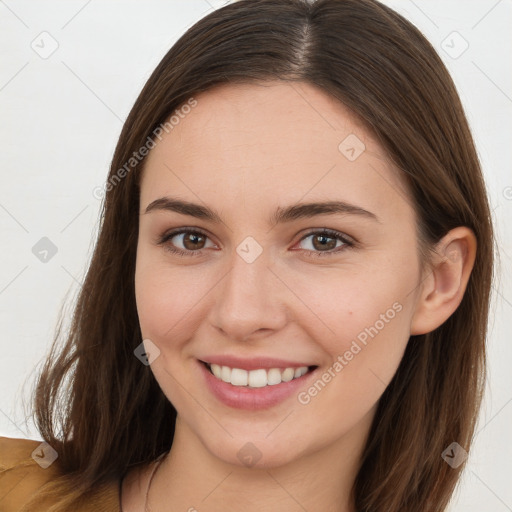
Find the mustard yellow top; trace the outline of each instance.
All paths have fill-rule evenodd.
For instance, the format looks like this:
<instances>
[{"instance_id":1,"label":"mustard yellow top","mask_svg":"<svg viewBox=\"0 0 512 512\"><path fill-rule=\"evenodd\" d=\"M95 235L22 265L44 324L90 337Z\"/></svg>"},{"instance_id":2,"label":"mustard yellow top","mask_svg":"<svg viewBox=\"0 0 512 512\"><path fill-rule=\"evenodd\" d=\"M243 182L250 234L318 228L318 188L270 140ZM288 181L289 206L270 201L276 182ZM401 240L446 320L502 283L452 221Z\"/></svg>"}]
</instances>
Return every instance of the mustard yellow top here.
<instances>
[{"instance_id":1,"label":"mustard yellow top","mask_svg":"<svg viewBox=\"0 0 512 512\"><path fill-rule=\"evenodd\" d=\"M58 457L45 468L44 467L51 459L51 454L40 449L41 441L11 438L0 436L0 512L18 512L21 508L41 486L62 474L62 469L59 464ZM120 481L116 480L96 490L81 507L75 507L73 512L120 512L119 491ZM48 498L43 498L36 506L37 512L45 512L53 502ZM35 460L38 456L42 457L41 464ZM22 465L23 461L28 461L28 465Z\"/></svg>"}]
</instances>

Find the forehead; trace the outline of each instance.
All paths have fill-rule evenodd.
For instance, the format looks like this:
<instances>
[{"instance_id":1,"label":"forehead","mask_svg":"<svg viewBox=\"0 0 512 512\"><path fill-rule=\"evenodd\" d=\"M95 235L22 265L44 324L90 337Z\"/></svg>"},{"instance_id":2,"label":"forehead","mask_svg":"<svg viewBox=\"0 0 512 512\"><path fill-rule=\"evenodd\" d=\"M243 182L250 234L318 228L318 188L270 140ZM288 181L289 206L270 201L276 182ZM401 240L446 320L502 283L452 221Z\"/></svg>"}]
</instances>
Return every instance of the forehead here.
<instances>
[{"instance_id":1,"label":"forehead","mask_svg":"<svg viewBox=\"0 0 512 512\"><path fill-rule=\"evenodd\" d=\"M296 202L300 200L343 199L376 208L407 202L408 198L398 173L389 163L384 150L351 112L340 102L323 91L309 84L294 82L269 82L254 84L224 84L194 96L197 103L193 108L184 110L174 118L173 128L162 136L162 140L155 139L156 145L150 152L146 160L141 186L141 206L165 194L174 195L179 194L193 200L222 198L254 200L255 206L274 205L278 197L283 202Z\"/></svg>"}]
</instances>

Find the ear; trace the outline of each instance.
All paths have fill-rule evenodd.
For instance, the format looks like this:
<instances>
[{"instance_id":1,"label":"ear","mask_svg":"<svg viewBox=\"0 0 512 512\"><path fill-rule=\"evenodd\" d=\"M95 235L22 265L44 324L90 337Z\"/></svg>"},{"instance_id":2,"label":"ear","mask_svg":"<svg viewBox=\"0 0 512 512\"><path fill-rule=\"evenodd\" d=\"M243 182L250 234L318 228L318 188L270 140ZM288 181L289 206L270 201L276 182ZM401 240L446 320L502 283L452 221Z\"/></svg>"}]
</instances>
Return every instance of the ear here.
<instances>
[{"instance_id":1,"label":"ear","mask_svg":"<svg viewBox=\"0 0 512 512\"><path fill-rule=\"evenodd\" d=\"M435 252L430 268L426 269L422 282L415 309L411 322L411 335L419 335L433 331L447 320L460 305L475 261L477 244L475 235L471 229L464 226L460 226L449 231L436 245Z\"/></svg>"}]
</instances>

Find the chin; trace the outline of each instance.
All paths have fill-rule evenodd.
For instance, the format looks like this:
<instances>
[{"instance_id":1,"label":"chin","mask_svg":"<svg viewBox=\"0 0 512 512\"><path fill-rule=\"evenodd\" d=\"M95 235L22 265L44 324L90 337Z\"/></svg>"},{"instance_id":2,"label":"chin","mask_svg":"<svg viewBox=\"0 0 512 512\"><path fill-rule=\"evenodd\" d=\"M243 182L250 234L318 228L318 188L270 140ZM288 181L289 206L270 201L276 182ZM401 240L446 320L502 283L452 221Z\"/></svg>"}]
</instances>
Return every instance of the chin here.
<instances>
[{"instance_id":1,"label":"chin","mask_svg":"<svg viewBox=\"0 0 512 512\"><path fill-rule=\"evenodd\" d=\"M248 428L248 435L243 435L231 433L233 437L221 434L222 437L199 437L202 443L212 456L228 464L250 469L270 469L280 467L294 462L309 452L316 449L311 445L309 450L298 440L293 440L292 436L286 434L282 436L270 434L253 435ZM275 425L266 432L271 432Z\"/></svg>"}]
</instances>

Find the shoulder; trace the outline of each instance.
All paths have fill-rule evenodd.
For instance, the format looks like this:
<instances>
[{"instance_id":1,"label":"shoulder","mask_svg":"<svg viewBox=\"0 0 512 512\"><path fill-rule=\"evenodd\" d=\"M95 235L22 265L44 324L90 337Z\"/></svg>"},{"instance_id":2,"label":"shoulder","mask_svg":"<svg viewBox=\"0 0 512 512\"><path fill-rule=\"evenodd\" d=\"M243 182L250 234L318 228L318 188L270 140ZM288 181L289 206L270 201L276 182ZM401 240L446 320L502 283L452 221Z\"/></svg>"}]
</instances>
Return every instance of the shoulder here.
<instances>
[{"instance_id":1,"label":"shoulder","mask_svg":"<svg viewBox=\"0 0 512 512\"><path fill-rule=\"evenodd\" d=\"M0 509L5 512L18 511L29 498L45 484L61 474L55 451L46 443L39 441L4 437L0 437Z\"/></svg>"},{"instance_id":2,"label":"shoulder","mask_svg":"<svg viewBox=\"0 0 512 512\"><path fill-rule=\"evenodd\" d=\"M47 465L51 458L53 458L48 449L49 445L41 441L4 437L0 436L0 469L4 469L6 467L13 467L30 460L39 467L42 465ZM45 455L45 449L46 451L46 462L42 462L41 465L37 463L34 457L38 456L41 460ZM41 447L42 451L37 452L36 449Z\"/></svg>"},{"instance_id":3,"label":"shoulder","mask_svg":"<svg viewBox=\"0 0 512 512\"><path fill-rule=\"evenodd\" d=\"M42 441L11 438L0 436L0 512L18 512L43 485L65 474L60 465L57 452L48 444ZM98 487L92 492L75 508L74 512L119 512L119 481L114 480ZM47 496L42 496L37 502L37 512L45 510L54 502Z\"/></svg>"}]
</instances>

